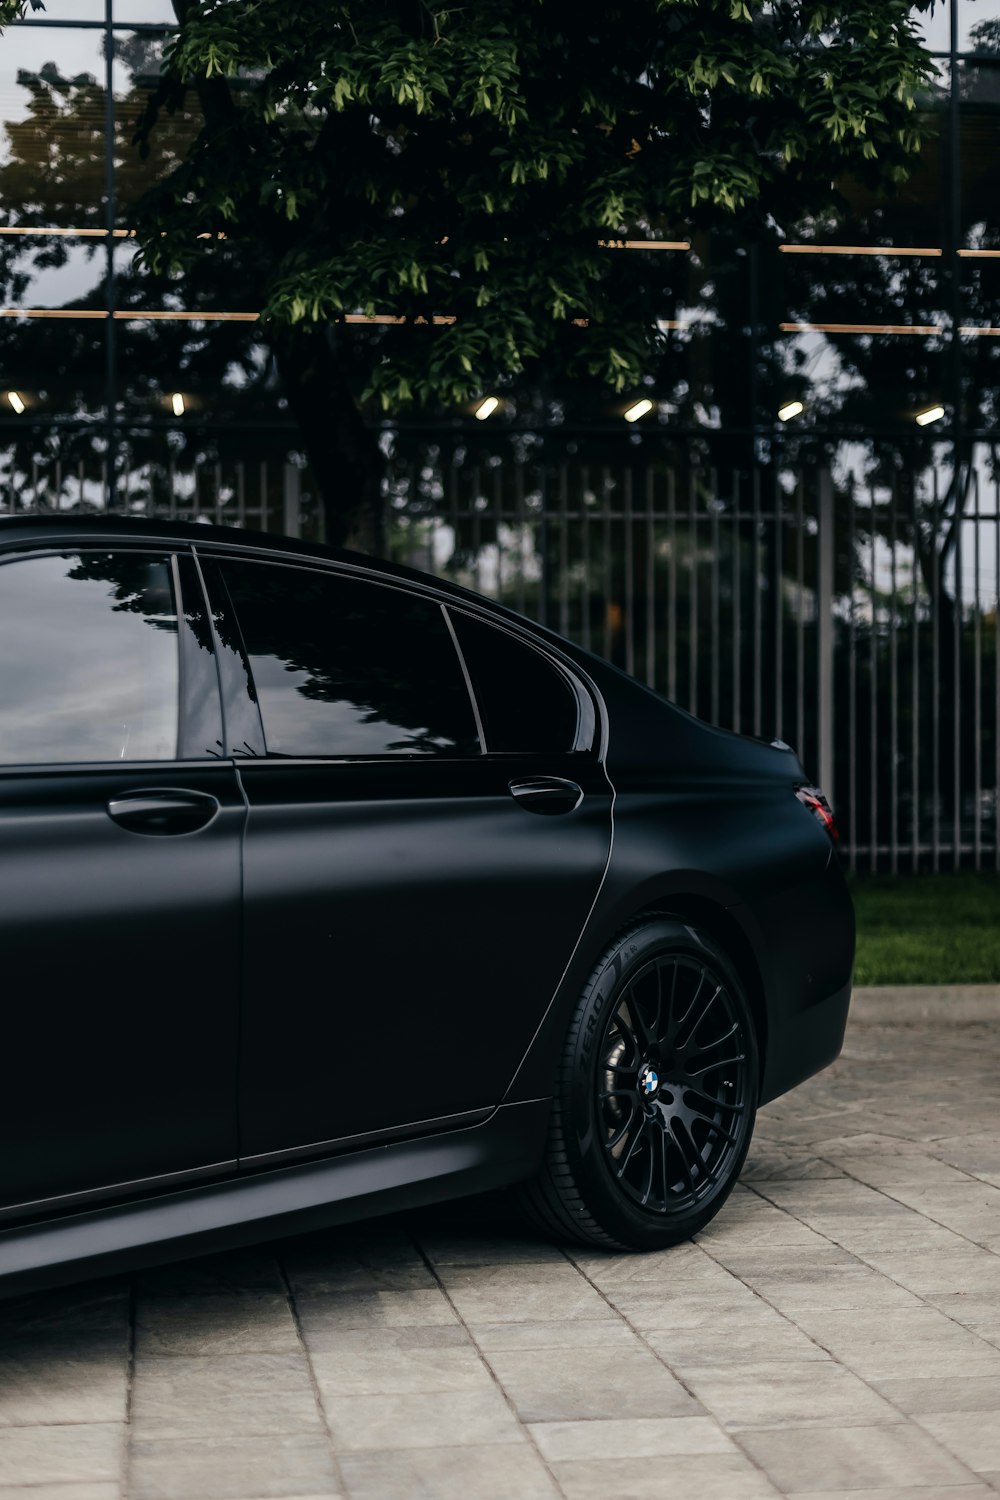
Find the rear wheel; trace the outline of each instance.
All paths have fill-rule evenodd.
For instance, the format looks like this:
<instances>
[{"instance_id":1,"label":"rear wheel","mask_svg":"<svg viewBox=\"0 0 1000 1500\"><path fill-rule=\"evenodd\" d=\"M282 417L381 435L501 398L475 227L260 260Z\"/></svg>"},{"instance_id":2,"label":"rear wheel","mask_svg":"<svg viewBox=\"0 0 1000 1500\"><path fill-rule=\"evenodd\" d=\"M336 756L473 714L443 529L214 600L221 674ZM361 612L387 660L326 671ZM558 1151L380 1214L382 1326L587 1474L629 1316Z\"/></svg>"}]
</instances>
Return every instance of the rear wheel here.
<instances>
[{"instance_id":1,"label":"rear wheel","mask_svg":"<svg viewBox=\"0 0 1000 1500\"><path fill-rule=\"evenodd\" d=\"M607 1247L653 1249L670 1245L696 1234L718 1212L739 1176L752 1136L758 1088L758 1055L752 1015L740 979L723 950L710 935L672 918L655 916L629 929L610 946L593 971L571 1021L559 1068L546 1160L538 1177L523 1190L523 1202L536 1223L550 1232Z\"/></svg>"}]
</instances>

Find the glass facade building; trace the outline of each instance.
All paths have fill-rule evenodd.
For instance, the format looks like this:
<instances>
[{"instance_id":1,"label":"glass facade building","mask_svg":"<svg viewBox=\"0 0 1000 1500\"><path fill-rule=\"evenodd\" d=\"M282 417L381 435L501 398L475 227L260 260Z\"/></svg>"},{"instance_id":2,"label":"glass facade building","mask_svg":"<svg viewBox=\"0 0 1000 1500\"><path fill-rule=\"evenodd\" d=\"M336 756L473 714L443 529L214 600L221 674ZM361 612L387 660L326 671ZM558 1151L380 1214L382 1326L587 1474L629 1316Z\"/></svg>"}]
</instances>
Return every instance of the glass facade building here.
<instances>
[{"instance_id":1,"label":"glass facade building","mask_svg":"<svg viewBox=\"0 0 1000 1500\"><path fill-rule=\"evenodd\" d=\"M922 102L923 148L910 181L892 199L877 199L856 184L842 183L844 203L836 219L802 225L784 241L750 246L720 235L695 239L683 249L614 252L662 259L664 350L648 377L653 409L633 430L622 427L627 404L591 391L514 392L495 425L603 439L655 437L659 451L677 441L725 464L766 462L776 454L856 442L902 448L909 463L947 462L955 445L992 444L997 421L997 361L1000 356L1000 217L993 180L1000 139L1000 0L946 0L921 22L938 71ZM18 461L46 465L85 473L80 498L93 499L98 467L112 496L129 494L130 474L145 461L208 463L237 453L256 461L295 448L295 437L276 371L224 244L206 244L203 272L178 285L135 272L131 213L137 198L168 168L199 126L194 96L175 114L162 116L145 160L133 144L134 127L152 90L173 11L169 0L48 0L0 40L0 440L10 457L3 475L9 498ZM400 424L461 429L472 412L444 412Z\"/></svg>"}]
</instances>

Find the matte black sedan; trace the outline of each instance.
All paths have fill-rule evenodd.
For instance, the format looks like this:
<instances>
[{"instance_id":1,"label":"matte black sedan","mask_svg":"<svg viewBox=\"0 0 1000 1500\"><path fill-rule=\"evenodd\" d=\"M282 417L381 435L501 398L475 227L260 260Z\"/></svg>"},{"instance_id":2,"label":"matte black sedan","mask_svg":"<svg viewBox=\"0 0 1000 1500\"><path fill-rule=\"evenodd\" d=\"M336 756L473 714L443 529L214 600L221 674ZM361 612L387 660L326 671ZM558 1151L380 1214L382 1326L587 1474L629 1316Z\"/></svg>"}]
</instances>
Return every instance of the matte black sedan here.
<instances>
[{"instance_id":1,"label":"matte black sedan","mask_svg":"<svg viewBox=\"0 0 1000 1500\"><path fill-rule=\"evenodd\" d=\"M0 521L0 899L4 1079L0 1095L0 1288L13 1290L510 1184L545 1229L602 1247L660 1248L693 1234L719 1210L744 1163L757 1107L831 1062L841 1047L849 1000L855 929L826 803L790 751L707 727L583 650L479 597L411 571L282 539L195 525L68 516Z\"/></svg>"}]
</instances>

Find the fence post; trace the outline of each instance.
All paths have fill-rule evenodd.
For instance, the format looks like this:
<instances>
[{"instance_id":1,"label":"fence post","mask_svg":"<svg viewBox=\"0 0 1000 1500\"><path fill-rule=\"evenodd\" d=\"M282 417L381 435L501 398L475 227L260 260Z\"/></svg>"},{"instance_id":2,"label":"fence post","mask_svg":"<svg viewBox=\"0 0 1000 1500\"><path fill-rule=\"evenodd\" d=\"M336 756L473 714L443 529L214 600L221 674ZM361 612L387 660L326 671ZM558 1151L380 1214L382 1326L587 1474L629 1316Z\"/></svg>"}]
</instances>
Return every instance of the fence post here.
<instances>
[{"instance_id":1,"label":"fence post","mask_svg":"<svg viewBox=\"0 0 1000 1500\"><path fill-rule=\"evenodd\" d=\"M284 466L283 513L283 533L290 537L299 538L301 533L300 500L300 471L297 465L286 462Z\"/></svg>"},{"instance_id":2,"label":"fence post","mask_svg":"<svg viewBox=\"0 0 1000 1500\"><path fill-rule=\"evenodd\" d=\"M834 635L833 612L834 584L834 511L832 478L828 469L822 469L818 477L817 653L818 709L818 761L819 783L830 802L834 805L833 705L834 685Z\"/></svg>"}]
</instances>

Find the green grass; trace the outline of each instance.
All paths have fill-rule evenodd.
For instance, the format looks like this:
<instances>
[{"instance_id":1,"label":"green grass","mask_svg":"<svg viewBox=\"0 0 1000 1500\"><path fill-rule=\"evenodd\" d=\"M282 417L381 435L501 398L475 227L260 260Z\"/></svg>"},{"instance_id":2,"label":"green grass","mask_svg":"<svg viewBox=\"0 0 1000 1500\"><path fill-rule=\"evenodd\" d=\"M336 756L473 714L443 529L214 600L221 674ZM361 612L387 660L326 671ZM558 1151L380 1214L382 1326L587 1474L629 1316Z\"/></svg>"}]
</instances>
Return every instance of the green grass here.
<instances>
[{"instance_id":1,"label":"green grass","mask_svg":"<svg viewBox=\"0 0 1000 1500\"><path fill-rule=\"evenodd\" d=\"M857 915L858 935L855 981L856 985L915 984L1000 983L1000 875L965 873L901 876L855 876L849 881Z\"/></svg>"}]
</instances>

